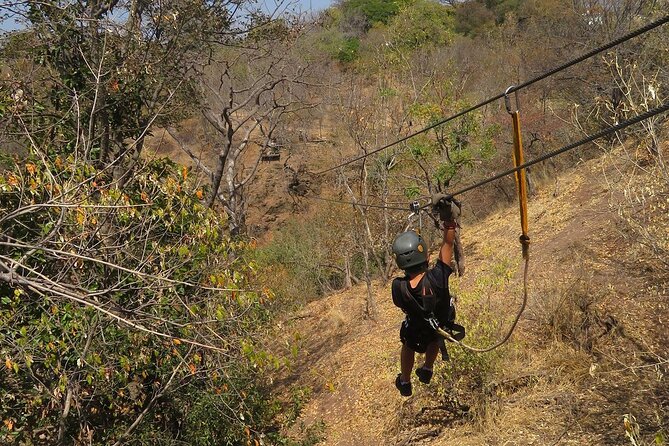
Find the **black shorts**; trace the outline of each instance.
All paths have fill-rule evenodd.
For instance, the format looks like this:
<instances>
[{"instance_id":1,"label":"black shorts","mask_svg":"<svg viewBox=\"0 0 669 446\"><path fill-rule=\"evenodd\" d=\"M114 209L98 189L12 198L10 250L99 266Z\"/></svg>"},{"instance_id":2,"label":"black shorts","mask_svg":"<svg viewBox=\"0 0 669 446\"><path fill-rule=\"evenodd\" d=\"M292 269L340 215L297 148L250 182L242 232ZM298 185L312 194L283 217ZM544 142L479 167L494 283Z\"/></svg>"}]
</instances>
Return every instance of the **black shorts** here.
<instances>
[{"instance_id":1,"label":"black shorts","mask_svg":"<svg viewBox=\"0 0 669 446\"><path fill-rule=\"evenodd\" d=\"M406 319L402 323L400 330L400 338L401 342L415 352L420 353L425 353L429 344L437 340L439 336L429 325L417 323Z\"/></svg>"}]
</instances>

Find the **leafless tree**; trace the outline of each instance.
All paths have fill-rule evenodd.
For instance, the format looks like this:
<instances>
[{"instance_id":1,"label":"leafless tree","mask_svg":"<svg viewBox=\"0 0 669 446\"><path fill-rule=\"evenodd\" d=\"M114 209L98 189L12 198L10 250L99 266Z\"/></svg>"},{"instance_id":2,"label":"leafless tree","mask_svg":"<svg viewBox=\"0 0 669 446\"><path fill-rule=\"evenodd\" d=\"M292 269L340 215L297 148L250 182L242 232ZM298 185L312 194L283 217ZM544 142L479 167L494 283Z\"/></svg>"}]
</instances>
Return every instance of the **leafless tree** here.
<instances>
[{"instance_id":1,"label":"leafless tree","mask_svg":"<svg viewBox=\"0 0 669 446\"><path fill-rule=\"evenodd\" d=\"M213 160L210 168L203 157L196 156L189 150L191 156L210 181L211 189L206 201L208 207L212 207L218 200L222 203L229 218L230 233L236 235L244 231L247 208L247 187L257 173L264 155L277 144L277 131L285 121L306 108L313 107L307 95L309 83L309 64L298 59L292 50L297 36L292 29L271 30L283 39L249 38L240 45L221 48L211 64L203 71L200 83L203 97L201 112L209 126L216 132L212 142L216 152L203 155ZM178 137L176 131L171 134ZM181 146L187 149L182 141Z\"/></svg>"}]
</instances>

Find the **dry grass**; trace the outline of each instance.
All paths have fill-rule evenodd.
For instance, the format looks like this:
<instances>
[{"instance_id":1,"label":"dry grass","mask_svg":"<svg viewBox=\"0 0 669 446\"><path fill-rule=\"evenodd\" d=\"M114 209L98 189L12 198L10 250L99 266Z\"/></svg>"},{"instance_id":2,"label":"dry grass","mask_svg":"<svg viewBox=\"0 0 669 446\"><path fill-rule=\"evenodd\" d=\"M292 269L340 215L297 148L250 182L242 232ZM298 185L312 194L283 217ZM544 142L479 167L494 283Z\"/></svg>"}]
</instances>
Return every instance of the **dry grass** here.
<instances>
[{"instance_id":1,"label":"dry grass","mask_svg":"<svg viewBox=\"0 0 669 446\"><path fill-rule=\"evenodd\" d=\"M439 362L433 385L426 387L414 382L414 396L402 400L392 384L399 367L398 327L403 315L391 304L388 284L374 283L380 316L376 322L362 319L365 288L359 287L310 304L290 328L303 334L303 347L290 380L313 386L314 392L300 419L308 425L322 419L326 425L324 445L350 446L369 445L620 445L631 444L625 433L624 414L636 416L639 444L650 444L658 432L668 433L669 392L664 379L669 367L666 361L669 341L662 323L669 315L666 280L630 263L643 254L630 242L614 206L619 196L610 181L625 170L611 168L611 156L590 161L559 178L559 194L549 182L530 201L531 263L530 304L509 345L489 356L469 356L451 346L453 364ZM475 224L465 224L463 238L468 256L468 274L453 281L461 299L459 313L468 323L471 343L491 341L503 331L520 300L519 226L516 206L510 206ZM609 182L601 180L605 171Z\"/></svg>"}]
</instances>

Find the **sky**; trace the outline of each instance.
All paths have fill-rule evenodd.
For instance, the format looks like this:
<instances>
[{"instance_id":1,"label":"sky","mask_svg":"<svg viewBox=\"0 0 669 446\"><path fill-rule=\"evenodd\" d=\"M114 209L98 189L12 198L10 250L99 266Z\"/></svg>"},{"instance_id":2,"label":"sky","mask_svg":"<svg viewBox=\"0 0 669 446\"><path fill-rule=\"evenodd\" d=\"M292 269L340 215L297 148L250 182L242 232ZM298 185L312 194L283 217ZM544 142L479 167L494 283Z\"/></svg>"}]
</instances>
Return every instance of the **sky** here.
<instances>
[{"instance_id":1,"label":"sky","mask_svg":"<svg viewBox=\"0 0 669 446\"><path fill-rule=\"evenodd\" d=\"M334 0L286 0L295 5L290 8L302 12L317 11L325 9L333 4ZM23 28L22 24L11 18L2 21L2 10L2 6L0 6L0 32L12 31ZM266 7L269 9L278 0L265 0ZM1 4L3 0L0 0ZM260 1L261 4L263 0Z\"/></svg>"},{"instance_id":2,"label":"sky","mask_svg":"<svg viewBox=\"0 0 669 446\"><path fill-rule=\"evenodd\" d=\"M325 9L330 6L334 2L331 0L299 0L298 2L303 8L304 11L309 10L310 6L314 10L321 10Z\"/></svg>"}]
</instances>

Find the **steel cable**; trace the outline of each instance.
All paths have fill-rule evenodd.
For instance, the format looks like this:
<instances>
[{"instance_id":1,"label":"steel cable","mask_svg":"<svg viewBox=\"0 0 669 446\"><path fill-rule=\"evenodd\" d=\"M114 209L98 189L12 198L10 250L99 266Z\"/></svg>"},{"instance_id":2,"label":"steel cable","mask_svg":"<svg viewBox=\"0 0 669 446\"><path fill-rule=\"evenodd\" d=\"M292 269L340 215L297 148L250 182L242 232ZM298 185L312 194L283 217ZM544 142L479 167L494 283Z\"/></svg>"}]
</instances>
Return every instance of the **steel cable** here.
<instances>
[{"instance_id":1,"label":"steel cable","mask_svg":"<svg viewBox=\"0 0 669 446\"><path fill-rule=\"evenodd\" d=\"M353 206L357 206L369 208L376 208L383 209L398 210L407 211L409 207L404 207L386 206L373 204L361 203L350 201L343 201L331 199L326 198L317 196L308 196L305 198L311 199L329 202L341 204L348 204Z\"/></svg>"},{"instance_id":2,"label":"steel cable","mask_svg":"<svg viewBox=\"0 0 669 446\"><path fill-rule=\"evenodd\" d=\"M517 172L521 170L566 152L603 137L621 130L669 110L669 101L667 103L615 125L599 131L582 139L548 153L518 166L499 173L493 176L449 194L453 197L464 193ZM306 198L342 204L347 204L365 207L407 211L409 208L390 206L386 206L370 204L342 201L315 196L311 196ZM420 207L421 211L432 205L428 203Z\"/></svg>"},{"instance_id":3,"label":"steel cable","mask_svg":"<svg viewBox=\"0 0 669 446\"><path fill-rule=\"evenodd\" d=\"M548 153L529 162L522 164L517 167L501 173L456 192L451 195L453 196L458 195L488 183L495 180L514 173L537 163L553 157L587 143L625 128L629 126L669 110L669 101L661 106L646 112L616 125L608 128L561 148ZM487 347L474 347L457 340L449 333L442 329L437 329L437 333L448 341L453 342L467 350L478 353L483 353L491 351L501 346L509 340L520 318L526 307L528 299L528 280L529 256L524 256L523 291L523 298L521 306L516 315L509 329L504 337L491 346Z\"/></svg>"},{"instance_id":4,"label":"steel cable","mask_svg":"<svg viewBox=\"0 0 669 446\"><path fill-rule=\"evenodd\" d=\"M516 167L502 172L450 194L452 196L456 196L489 183L533 165L551 158L613 133L669 110L669 101L664 104L618 124L607 128L568 145L550 152Z\"/></svg>"},{"instance_id":5,"label":"steel cable","mask_svg":"<svg viewBox=\"0 0 669 446\"><path fill-rule=\"evenodd\" d=\"M669 110L669 101L660 106L591 135L532 160L483 180L451 194L451 196L459 195L536 164L621 130ZM453 342L467 350L478 353L488 352L500 347L508 341L516 327L519 320L526 307L528 299L528 282L529 256L524 256L523 289L523 299L520 307L509 329L504 337L491 346L485 347L474 347L457 340L449 333L441 328L437 328L437 333L448 341ZM344 202L317 197L309 197L316 199L338 203L399 210L407 210L402 208ZM422 210L431 204L427 204L419 208Z\"/></svg>"},{"instance_id":6,"label":"steel cable","mask_svg":"<svg viewBox=\"0 0 669 446\"><path fill-rule=\"evenodd\" d=\"M320 175L350 164L370 156L428 131L471 112L502 98L507 94L518 91L568 68L592 57L602 52L669 22L669 15L650 23L645 26L609 42L546 72L509 89L503 93L497 95L444 119L437 122L390 143L373 150L372 151L321 171L315 172L316 175Z\"/></svg>"}]
</instances>

